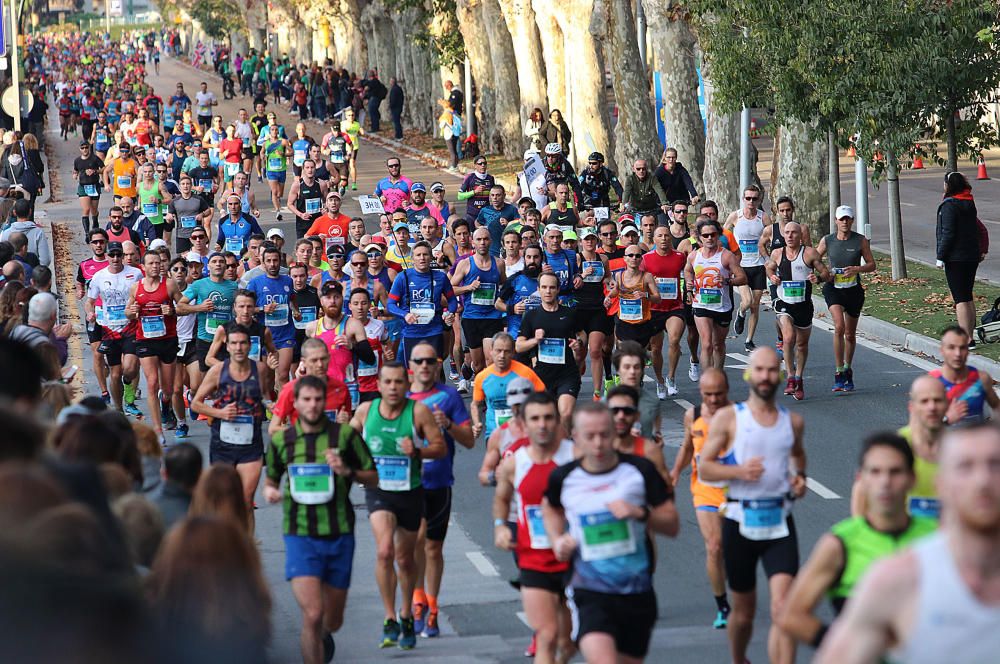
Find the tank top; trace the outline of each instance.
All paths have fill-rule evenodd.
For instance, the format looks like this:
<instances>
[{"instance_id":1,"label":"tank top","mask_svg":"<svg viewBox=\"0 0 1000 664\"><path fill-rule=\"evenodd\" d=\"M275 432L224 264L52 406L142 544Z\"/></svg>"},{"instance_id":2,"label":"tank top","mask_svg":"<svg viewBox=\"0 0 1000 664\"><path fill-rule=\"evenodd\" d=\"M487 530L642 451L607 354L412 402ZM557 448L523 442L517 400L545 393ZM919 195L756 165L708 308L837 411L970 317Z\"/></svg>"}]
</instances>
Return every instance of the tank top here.
<instances>
[{"instance_id":1,"label":"tank top","mask_svg":"<svg viewBox=\"0 0 1000 664\"><path fill-rule=\"evenodd\" d=\"M803 259L805 248L804 244L793 259L789 259L787 255L788 247L783 248L778 266L778 275L781 281L777 288L778 298L786 304L801 304L810 301L812 290L812 285L809 279L813 269L805 264Z\"/></svg>"},{"instance_id":2,"label":"tank top","mask_svg":"<svg viewBox=\"0 0 1000 664\"><path fill-rule=\"evenodd\" d=\"M762 210L758 210L756 217L752 219L746 219L741 211L733 228L733 232L742 255L741 262L741 267L756 267L763 266L767 260L760 254L758 246L759 239L764 230Z\"/></svg>"},{"instance_id":3,"label":"tank top","mask_svg":"<svg viewBox=\"0 0 1000 664\"><path fill-rule=\"evenodd\" d=\"M470 256L467 260L469 267L467 274L462 282L463 287L479 279L480 284L477 289L463 295L463 317L470 319L500 319L504 314L497 310L494 305L500 288L500 275L496 259L489 256L490 266L488 270L481 269L477 264L474 256Z\"/></svg>"},{"instance_id":4,"label":"tank top","mask_svg":"<svg viewBox=\"0 0 1000 664\"><path fill-rule=\"evenodd\" d=\"M572 207L568 207L563 211L558 210L555 201L549 204L550 213L546 225L569 226L575 227L578 222L578 216Z\"/></svg>"},{"instance_id":5,"label":"tank top","mask_svg":"<svg viewBox=\"0 0 1000 664\"><path fill-rule=\"evenodd\" d=\"M106 230L109 242L116 242L123 243L131 240L130 229L126 226L123 225L120 231L116 232L109 226Z\"/></svg>"},{"instance_id":6,"label":"tank top","mask_svg":"<svg viewBox=\"0 0 1000 664\"><path fill-rule=\"evenodd\" d=\"M578 255L581 263L580 271L582 275L589 268L593 269L592 274L583 276L581 288L576 291L576 295L579 308L584 309L598 309L603 315L604 311L603 303L604 297L604 280L606 276L605 264L600 255L596 254L594 260L587 260L580 251Z\"/></svg>"},{"instance_id":7,"label":"tank top","mask_svg":"<svg viewBox=\"0 0 1000 664\"><path fill-rule=\"evenodd\" d=\"M115 159L113 167L113 172L114 178L112 184L113 192L115 196L123 196L136 197L136 162L132 160L126 162L121 159Z\"/></svg>"},{"instance_id":8,"label":"tank top","mask_svg":"<svg viewBox=\"0 0 1000 664\"><path fill-rule=\"evenodd\" d=\"M761 457L764 471L758 481L730 480L728 484L726 517L741 522L741 533L744 525L774 528L764 539L774 539L784 536L777 533L783 528L787 534L787 526L783 517L788 513L789 506L785 499L790 487L789 476L789 455L794 442L794 435L790 414L785 408L778 406L776 422L769 427L758 424L746 402L735 404L737 432L730 451L731 459L724 458L722 462L740 464L754 457Z\"/></svg>"},{"instance_id":9,"label":"tank top","mask_svg":"<svg viewBox=\"0 0 1000 664\"><path fill-rule=\"evenodd\" d=\"M250 373L245 381L236 381L230 373L230 358L223 361L218 388L213 405L220 409L235 403L237 407L237 416L234 420L226 421L218 419L213 421L211 429L211 446L223 445L256 446L263 447L261 424L264 417L263 398L256 362L250 362Z\"/></svg>"},{"instance_id":10,"label":"tank top","mask_svg":"<svg viewBox=\"0 0 1000 664\"><path fill-rule=\"evenodd\" d=\"M139 282L136 290L135 301L139 308L139 317L136 332L136 340L171 339L177 337L175 314L163 315L161 308L162 304L172 304L166 283L162 278L154 291L147 291L143 282Z\"/></svg>"},{"instance_id":11,"label":"tank top","mask_svg":"<svg viewBox=\"0 0 1000 664\"><path fill-rule=\"evenodd\" d=\"M919 586L916 616L907 639L898 645L890 654L890 660L899 664L938 664L942 662L995 662L1000 648L1000 606L986 606L972 593L960 575L944 533L939 532L928 537L914 545L913 550L919 565Z\"/></svg>"},{"instance_id":12,"label":"tank top","mask_svg":"<svg viewBox=\"0 0 1000 664\"><path fill-rule=\"evenodd\" d=\"M724 250L720 249L714 254L707 257L698 249L693 260L693 269L695 276L695 282L694 287L696 291L693 306L702 309L719 312L728 312L732 310L732 303L730 289L724 282L730 275L729 269L725 267L722 261Z\"/></svg>"},{"instance_id":13,"label":"tank top","mask_svg":"<svg viewBox=\"0 0 1000 664\"><path fill-rule=\"evenodd\" d=\"M556 559L542 521L542 500L552 471L559 466L573 461L573 445L571 441L562 440L552 459L545 463L536 463L532 460L527 446L519 448L513 455L515 468L513 482L517 507L517 545L518 567L545 573L562 572L568 569L569 562L561 562Z\"/></svg>"},{"instance_id":14,"label":"tank top","mask_svg":"<svg viewBox=\"0 0 1000 664\"><path fill-rule=\"evenodd\" d=\"M344 315L336 325L332 328L325 327L325 317L318 317L314 336L324 341L330 352L330 361L328 369L328 375L347 384L355 382L354 369L354 354L349 348L335 345L336 336L345 334L348 316Z\"/></svg>"},{"instance_id":15,"label":"tank top","mask_svg":"<svg viewBox=\"0 0 1000 664\"><path fill-rule=\"evenodd\" d=\"M917 455L914 450L914 472L916 480L907 498L908 504L908 512L912 515L917 515L937 519L940 515L940 501L937 494L936 479L939 464L927 460ZM905 438L912 448L912 435L909 425L899 429L898 433Z\"/></svg>"},{"instance_id":16,"label":"tank top","mask_svg":"<svg viewBox=\"0 0 1000 664\"><path fill-rule=\"evenodd\" d=\"M419 458L409 457L403 454L398 443L401 439L408 437L418 444L413 418L415 401L408 399L401 413L395 418L390 419L381 415L380 410L382 400L380 396L372 401L364 423L363 437L374 459L378 476L378 488L384 491L395 492L408 491L421 487L421 462Z\"/></svg>"},{"instance_id":17,"label":"tank top","mask_svg":"<svg viewBox=\"0 0 1000 664\"><path fill-rule=\"evenodd\" d=\"M772 231L769 252L779 248L784 248L786 245L778 222L774 222L772 225Z\"/></svg>"},{"instance_id":18,"label":"tank top","mask_svg":"<svg viewBox=\"0 0 1000 664\"><path fill-rule=\"evenodd\" d=\"M653 276L659 294L661 298L660 302L652 303L650 308L654 311L671 311L683 308L683 273L686 263L687 256L683 253L674 251L662 256L654 250L645 254L642 259L642 267Z\"/></svg>"},{"instance_id":19,"label":"tank top","mask_svg":"<svg viewBox=\"0 0 1000 664\"><path fill-rule=\"evenodd\" d=\"M281 140L275 141L265 140L263 144L265 159L265 170L269 172L284 173L287 169L285 152L283 144Z\"/></svg>"},{"instance_id":20,"label":"tank top","mask_svg":"<svg viewBox=\"0 0 1000 664\"><path fill-rule=\"evenodd\" d=\"M929 373L940 380L946 389L946 395L949 402L958 399L966 401L968 406L967 414L961 421L965 423L980 422L984 421L985 389L980 379L978 369L967 365L968 373L964 381L957 383L952 383L944 377L940 369L933 370Z\"/></svg>"},{"instance_id":21,"label":"tank top","mask_svg":"<svg viewBox=\"0 0 1000 664\"><path fill-rule=\"evenodd\" d=\"M702 449L707 438L709 423L701 413L701 404L694 407L694 415L692 423L692 442L693 452L691 464L692 471L690 484L693 491L703 486L719 492L720 503L724 501L725 497L721 490L725 487L725 482L711 482L701 479L698 472L698 466Z\"/></svg>"},{"instance_id":22,"label":"tank top","mask_svg":"<svg viewBox=\"0 0 1000 664\"><path fill-rule=\"evenodd\" d=\"M306 184L304 178L299 181L299 193L294 205L298 211L307 213L313 221L322 214L322 191L319 181L314 179L313 185Z\"/></svg>"},{"instance_id":23,"label":"tank top","mask_svg":"<svg viewBox=\"0 0 1000 664\"><path fill-rule=\"evenodd\" d=\"M385 335L385 323L379 319L371 318L365 326L366 336L375 356L375 362L370 364L360 360L358 361L357 372L358 387L360 392L378 392L378 372L382 364L383 352L382 339Z\"/></svg>"},{"instance_id":24,"label":"tank top","mask_svg":"<svg viewBox=\"0 0 1000 664\"><path fill-rule=\"evenodd\" d=\"M159 198L159 185L155 180L151 187L146 188L141 181L138 185L138 193L140 205L140 212L153 224L157 225L163 223L163 219L161 213L162 208L157 199Z\"/></svg>"},{"instance_id":25,"label":"tank top","mask_svg":"<svg viewBox=\"0 0 1000 664\"><path fill-rule=\"evenodd\" d=\"M618 318L620 322L630 324L642 324L650 320L650 304L648 296L642 296L645 292L644 273L640 272L638 282L631 285L626 285L624 272L615 274L618 287L618 297L619 305Z\"/></svg>"},{"instance_id":26,"label":"tank top","mask_svg":"<svg viewBox=\"0 0 1000 664\"><path fill-rule=\"evenodd\" d=\"M671 232L670 239L674 250L677 250L680 245L684 240L688 239L688 236L684 236L678 237L674 236Z\"/></svg>"},{"instance_id":27,"label":"tank top","mask_svg":"<svg viewBox=\"0 0 1000 664\"><path fill-rule=\"evenodd\" d=\"M545 262L550 265L553 271L559 277L560 292L560 296L566 296L573 295L574 291L573 286L573 280L576 273L576 263L575 252L563 249L555 253L544 252L545 258Z\"/></svg>"},{"instance_id":28,"label":"tank top","mask_svg":"<svg viewBox=\"0 0 1000 664\"><path fill-rule=\"evenodd\" d=\"M248 355L249 359L255 362L260 362L262 359L262 341L265 336L266 330L263 324L254 316L248 324L243 324L250 332L250 349ZM221 360L227 359L229 355L224 343L216 353L216 357Z\"/></svg>"},{"instance_id":29,"label":"tank top","mask_svg":"<svg viewBox=\"0 0 1000 664\"><path fill-rule=\"evenodd\" d=\"M860 266L862 257L861 251L863 235L851 231L848 240L839 240L835 232L824 237L831 268L834 275L834 287L838 289L845 289L860 285L860 275L844 276L844 268L848 266Z\"/></svg>"}]
</instances>

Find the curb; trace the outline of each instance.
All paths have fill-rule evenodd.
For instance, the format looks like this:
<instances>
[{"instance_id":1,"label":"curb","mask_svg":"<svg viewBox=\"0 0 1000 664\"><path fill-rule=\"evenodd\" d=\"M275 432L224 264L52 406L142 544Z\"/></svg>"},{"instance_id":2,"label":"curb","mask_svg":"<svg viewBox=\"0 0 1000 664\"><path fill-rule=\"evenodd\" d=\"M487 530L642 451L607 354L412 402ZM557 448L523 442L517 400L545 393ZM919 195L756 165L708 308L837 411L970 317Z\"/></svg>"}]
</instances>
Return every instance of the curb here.
<instances>
[{"instance_id":1,"label":"curb","mask_svg":"<svg viewBox=\"0 0 1000 664\"><path fill-rule=\"evenodd\" d=\"M939 341L874 317L863 314L858 325L857 332L870 339L912 354L929 358L937 362L942 362ZM984 369L992 376L1000 376L1000 363L985 357L977 355L973 352L969 356L974 359L975 366ZM828 308L823 297L814 295L813 298L815 315L823 316L830 320Z\"/></svg>"}]
</instances>

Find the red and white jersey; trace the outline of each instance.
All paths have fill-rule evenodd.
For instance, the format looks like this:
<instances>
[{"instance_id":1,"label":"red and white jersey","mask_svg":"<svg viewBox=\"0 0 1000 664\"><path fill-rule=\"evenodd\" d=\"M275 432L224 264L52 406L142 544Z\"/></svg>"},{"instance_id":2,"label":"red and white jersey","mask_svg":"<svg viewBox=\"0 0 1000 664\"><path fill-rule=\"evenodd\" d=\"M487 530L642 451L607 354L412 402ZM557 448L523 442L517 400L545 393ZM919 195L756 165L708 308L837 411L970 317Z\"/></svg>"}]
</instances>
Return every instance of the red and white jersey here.
<instances>
[{"instance_id":1,"label":"red and white jersey","mask_svg":"<svg viewBox=\"0 0 1000 664\"><path fill-rule=\"evenodd\" d=\"M561 562L556 559L544 527L542 517L542 500L547 487L550 474L559 466L573 461L574 457L573 443L569 440L562 440L554 456L548 463L538 464L533 461L530 455L528 446L522 446L514 452L515 466L514 486L517 503L517 544L518 564L520 568L543 572L562 572L569 568L569 562Z\"/></svg>"},{"instance_id":2,"label":"red and white jersey","mask_svg":"<svg viewBox=\"0 0 1000 664\"><path fill-rule=\"evenodd\" d=\"M378 373L384 361L384 346L388 341L388 332L383 321L379 319L371 318L365 326L366 335L375 357L375 362L371 364L358 360L357 373L359 392L378 392Z\"/></svg>"}]
</instances>

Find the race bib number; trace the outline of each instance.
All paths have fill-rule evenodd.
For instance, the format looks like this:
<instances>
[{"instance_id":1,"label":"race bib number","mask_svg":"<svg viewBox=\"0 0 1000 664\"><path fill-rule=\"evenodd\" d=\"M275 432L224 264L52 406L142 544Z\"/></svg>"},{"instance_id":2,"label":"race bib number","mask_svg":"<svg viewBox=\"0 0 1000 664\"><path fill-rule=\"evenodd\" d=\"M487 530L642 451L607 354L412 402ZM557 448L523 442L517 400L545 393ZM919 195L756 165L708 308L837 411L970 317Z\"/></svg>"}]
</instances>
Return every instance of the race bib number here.
<instances>
[{"instance_id":1,"label":"race bib number","mask_svg":"<svg viewBox=\"0 0 1000 664\"><path fill-rule=\"evenodd\" d=\"M544 527L542 515L542 509L540 505L525 505L525 517L529 535L531 549L542 550L551 548L550 542Z\"/></svg>"},{"instance_id":2,"label":"race bib number","mask_svg":"<svg viewBox=\"0 0 1000 664\"><path fill-rule=\"evenodd\" d=\"M225 173L228 178L232 178L239 172L240 168L240 164L227 162L224 167L225 169Z\"/></svg>"},{"instance_id":3,"label":"race bib number","mask_svg":"<svg viewBox=\"0 0 1000 664\"><path fill-rule=\"evenodd\" d=\"M385 213L384 207L380 199L374 196L360 196L358 200L360 204L362 214L381 214Z\"/></svg>"},{"instance_id":4,"label":"race bib number","mask_svg":"<svg viewBox=\"0 0 1000 664\"><path fill-rule=\"evenodd\" d=\"M225 250L233 253L238 256L242 253L243 247L243 237L227 237L225 243Z\"/></svg>"},{"instance_id":5,"label":"race bib number","mask_svg":"<svg viewBox=\"0 0 1000 664\"><path fill-rule=\"evenodd\" d=\"M639 322L643 319L642 308L642 303L641 299L635 298L636 299L620 298L620 308L619 317L622 322Z\"/></svg>"},{"instance_id":6,"label":"race bib number","mask_svg":"<svg viewBox=\"0 0 1000 664\"><path fill-rule=\"evenodd\" d=\"M118 176L116 179L118 189L127 189L131 188L132 182L132 178L129 176Z\"/></svg>"},{"instance_id":7,"label":"race bib number","mask_svg":"<svg viewBox=\"0 0 1000 664\"><path fill-rule=\"evenodd\" d=\"M289 486L292 498L297 503L304 505L315 505L328 503L333 499L335 491L335 484L332 471L328 465L319 463L311 464L293 464L288 467Z\"/></svg>"},{"instance_id":8,"label":"race bib number","mask_svg":"<svg viewBox=\"0 0 1000 664\"><path fill-rule=\"evenodd\" d=\"M156 203L142 203L142 213L148 217L157 215L159 211L159 205Z\"/></svg>"},{"instance_id":9,"label":"race bib number","mask_svg":"<svg viewBox=\"0 0 1000 664\"><path fill-rule=\"evenodd\" d=\"M599 261L583 261L583 271L586 272L588 268L592 268L593 272L583 277L583 281L589 283L594 283L601 282L605 275L604 265L603 262L598 260Z\"/></svg>"},{"instance_id":10,"label":"race bib number","mask_svg":"<svg viewBox=\"0 0 1000 664\"><path fill-rule=\"evenodd\" d=\"M140 321L143 336L148 339L158 338L166 335L166 329L164 316L158 315L156 316L143 316Z\"/></svg>"},{"instance_id":11,"label":"race bib number","mask_svg":"<svg viewBox=\"0 0 1000 664\"><path fill-rule=\"evenodd\" d=\"M254 421L252 416L248 415L239 415L230 420L224 420L220 422L220 428L219 435L222 442L232 445L252 445L254 436Z\"/></svg>"},{"instance_id":12,"label":"race bib number","mask_svg":"<svg viewBox=\"0 0 1000 664\"><path fill-rule=\"evenodd\" d=\"M804 302L806 297L806 281L782 281L780 287L780 299L787 304L794 304Z\"/></svg>"},{"instance_id":13,"label":"race bib number","mask_svg":"<svg viewBox=\"0 0 1000 664\"><path fill-rule=\"evenodd\" d=\"M248 358L253 361L257 362L261 361L261 336L250 336L250 348L248 354Z\"/></svg>"},{"instance_id":14,"label":"race bib number","mask_svg":"<svg viewBox=\"0 0 1000 664\"><path fill-rule=\"evenodd\" d=\"M777 498L741 500L742 514L739 531L745 538L756 541L764 541L778 539L788 536L789 532L784 512L784 498Z\"/></svg>"},{"instance_id":15,"label":"race bib number","mask_svg":"<svg viewBox=\"0 0 1000 664\"><path fill-rule=\"evenodd\" d=\"M207 313L205 318L206 332L213 335L220 326L224 326L231 320L231 312L215 311L214 310Z\"/></svg>"},{"instance_id":16,"label":"race bib number","mask_svg":"<svg viewBox=\"0 0 1000 664\"><path fill-rule=\"evenodd\" d=\"M659 277L654 279L661 299L672 300L678 299L679 290L677 278L667 278Z\"/></svg>"},{"instance_id":17,"label":"race bib number","mask_svg":"<svg viewBox=\"0 0 1000 664\"><path fill-rule=\"evenodd\" d=\"M317 320L317 307L313 306L309 306L307 307L299 307L299 311L301 315L301 320L297 321L294 321L295 328L305 330L308 324Z\"/></svg>"},{"instance_id":18,"label":"race bib number","mask_svg":"<svg viewBox=\"0 0 1000 664\"><path fill-rule=\"evenodd\" d=\"M83 186L86 196L91 197L98 197L98 192L96 184L87 184Z\"/></svg>"},{"instance_id":19,"label":"race bib number","mask_svg":"<svg viewBox=\"0 0 1000 664\"><path fill-rule=\"evenodd\" d=\"M599 221L609 219L609 207L593 207L595 221Z\"/></svg>"},{"instance_id":20,"label":"race bib number","mask_svg":"<svg viewBox=\"0 0 1000 664\"><path fill-rule=\"evenodd\" d=\"M345 244L345 238L341 237L326 237L325 243L326 249L333 245L344 246Z\"/></svg>"},{"instance_id":21,"label":"race bib number","mask_svg":"<svg viewBox=\"0 0 1000 664\"><path fill-rule=\"evenodd\" d=\"M288 323L289 311L288 303L280 303L275 307L274 311L265 314L265 320L264 322L266 327L280 327L284 326Z\"/></svg>"},{"instance_id":22,"label":"race bib number","mask_svg":"<svg viewBox=\"0 0 1000 664\"><path fill-rule=\"evenodd\" d=\"M416 324L421 325L425 325L430 323L434 319L436 310L434 304L430 303L411 303L410 311L416 316Z\"/></svg>"},{"instance_id":23,"label":"race bib number","mask_svg":"<svg viewBox=\"0 0 1000 664\"><path fill-rule=\"evenodd\" d=\"M95 143L103 145L103 144L107 144L108 140L108 135L104 132L97 132L95 135Z\"/></svg>"},{"instance_id":24,"label":"race bib number","mask_svg":"<svg viewBox=\"0 0 1000 664\"><path fill-rule=\"evenodd\" d=\"M127 325L128 321L125 311L125 305L120 305L116 306L112 305L104 305L104 325L111 327L115 327Z\"/></svg>"},{"instance_id":25,"label":"race bib number","mask_svg":"<svg viewBox=\"0 0 1000 664\"><path fill-rule=\"evenodd\" d=\"M211 192L213 184L213 179L199 179L199 186L207 193Z\"/></svg>"},{"instance_id":26,"label":"race bib number","mask_svg":"<svg viewBox=\"0 0 1000 664\"><path fill-rule=\"evenodd\" d=\"M358 363L357 374L360 377L368 377L377 376L379 367L380 357L380 352L374 350L376 358L374 363L369 363L359 359Z\"/></svg>"},{"instance_id":27,"label":"race bib number","mask_svg":"<svg viewBox=\"0 0 1000 664\"><path fill-rule=\"evenodd\" d=\"M538 352L538 361L542 363L557 365L561 365L565 364L566 339L558 339L544 338L539 341Z\"/></svg>"},{"instance_id":28,"label":"race bib number","mask_svg":"<svg viewBox=\"0 0 1000 664\"><path fill-rule=\"evenodd\" d=\"M297 166L302 166L306 158L306 151L302 150L293 150L293 164Z\"/></svg>"},{"instance_id":29,"label":"race bib number","mask_svg":"<svg viewBox=\"0 0 1000 664\"><path fill-rule=\"evenodd\" d=\"M698 292L698 300L697 304L705 306L717 306L722 304L722 290L718 288L713 288L701 287Z\"/></svg>"},{"instance_id":30,"label":"race bib number","mask_svg":"<svg viewBox=\"0 0 1000 664\"><path fill-rule=\"evenodd\" d=\"M398 456L374 456L379 482L379 488L386 491L408 491L411 487L410 475L411 469L411 462L409 458Z\"/></svg>"},{"instance_id":31,"label":"race bib number","mask_svg":"<svg viewBox=\"0 0 1000 664\"><path fill-rule=\"evenodd\" d=\"M197 225L197 216L183 216L180 218L181 228L186 229L194 229Z\"/></svg>"},{"instance_id":32,"label":"race bib number","mask_svg":"<svg viewBox=\"0 0 1000 664\"><path fill-rule=\"evenodd\" d=\"M739 239L738 243L740 250L743 254L759 254L758 240L754 239Z\"/></svg>"},{"instance_id":33,"label":"race bib number","mask_svg":"<svg viewBox=\"0 0 1000 664\"><path fill-rule=\"evenodd\" d=\"M305 199L305 212L308 214L314 214L320 212L321 208L321 200L318 198Z\"/></svg>"},{"instance_id":34,"label":"race bib number","mask_svg":"<svg viewBox=\"0 0 1000 664\"><path fill-rule=\"evenodd\" d=\"M275 172L279 172L283 170L283 160L279 157L269 157L267 160L267 167L269 171Z\"/></svg>"},{"instance_id":35,"label":"race bib number","mask_svg":"<svg viewBox=\"0 0 1000 664\"><path fill-rule=\"evenodd\" d=\"M852 288L857 283L857 279L855 275L846 275L846 268L833 268L834 276L834 287L840 289Z\"/></svg>"},{"instance_id":36,"label":"race bib number","mask_svg":"<svg viewBox=\"0 0 1000 664\"><path fill-rule=\"evenodd\" d=\"M595 561L628 555L636 552L636 543L633 530L627 521L618 519L607 510L579 515L582 534L580 545L581 558L585 561Z\"/></svg>"},{"instance_id":37,"label":"race bib number","mask_svg":"<svg viewBox=\"0 0 1000 664\"><path fill-rule=\"evenodd\" d=\"M475 305L492 307L496 299L496 284L492 283L481 283L479 287L472 292L470 300L471 304Z\"/></svg>"},{"instance_id":38,"label":"race bib number","mask_svg":"<svg viewBox=\"0 0 1000 664\"><path fill-rule=\"evenodd\" d=\"M940 502L937 498L927 497L910 496L908 502L908 510L911 516L921 516L939 519L940 515Z\"/></svg>"},{"instance_id":39,"label":"race bib number","mask_svg":"<svg viewBox=\"0 0 1000 664\"><path fill-rule=\"evenodd\" d=\"M494 418L495 428L499 428L513 417L512 408L498 408L494 410Z\"/></svg>"}]
</instances>

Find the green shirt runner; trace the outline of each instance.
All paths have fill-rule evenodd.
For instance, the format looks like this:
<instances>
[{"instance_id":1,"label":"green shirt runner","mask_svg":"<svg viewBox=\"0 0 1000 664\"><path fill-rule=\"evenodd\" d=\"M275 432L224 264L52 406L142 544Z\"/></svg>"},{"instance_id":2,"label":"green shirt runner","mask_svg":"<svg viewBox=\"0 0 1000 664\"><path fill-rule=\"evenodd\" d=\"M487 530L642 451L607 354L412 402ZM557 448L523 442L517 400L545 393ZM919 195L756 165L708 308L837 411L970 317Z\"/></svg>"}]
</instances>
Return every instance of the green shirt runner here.
<instances>
[{"instance_id":1,"label":"green shirt runner","mask_svg":"<svg viewBox=\"0 0 1000 664\"><path fill-rule=\"evenodd\" d=\"M416 489L421 486L421 470L422 464L420 458L407 456L401 450L398 442L409 436L416 447L420 447L414 425L414 401L408 399L400 415L393 419L388 419L380 414L381 397L372 402L365 420L363 436L374 459L379 479L378 488L385 491L398 492Z\"/></svg>"}]
</instances>

